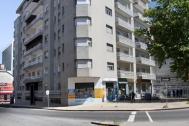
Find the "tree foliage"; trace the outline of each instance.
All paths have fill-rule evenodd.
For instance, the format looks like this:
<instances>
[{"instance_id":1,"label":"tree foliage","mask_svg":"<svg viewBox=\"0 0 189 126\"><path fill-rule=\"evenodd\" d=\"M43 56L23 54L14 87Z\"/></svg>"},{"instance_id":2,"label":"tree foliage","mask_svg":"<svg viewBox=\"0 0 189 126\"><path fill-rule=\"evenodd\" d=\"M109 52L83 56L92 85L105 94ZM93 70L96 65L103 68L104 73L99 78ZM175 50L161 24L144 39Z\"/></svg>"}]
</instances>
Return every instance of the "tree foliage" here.
<instances>
[{"instance_id":1,"label":"tree foliage","mask_svg":"<svg viewBox=\"0 0 189 126\"><path fill-rule=\"evenodd\" d=\"M155 56L154 57L160 69L162 65L166 63L166 59L171 59L174 61L170 64L171 72L176 72L178 76L179 77L183 79L184 81L188 80L189 68L189 0L151 0L155 2L156 2L157 5L153 8L148 8L150 9L144 11L144 17L148 17L150 20L149 24L151 24L149 29L139 29L135 31L135 34L139 36L144 34L145 38L145 42L146 42L148 46L148 50L151 56Z\"/></svg>"}]
</instances>

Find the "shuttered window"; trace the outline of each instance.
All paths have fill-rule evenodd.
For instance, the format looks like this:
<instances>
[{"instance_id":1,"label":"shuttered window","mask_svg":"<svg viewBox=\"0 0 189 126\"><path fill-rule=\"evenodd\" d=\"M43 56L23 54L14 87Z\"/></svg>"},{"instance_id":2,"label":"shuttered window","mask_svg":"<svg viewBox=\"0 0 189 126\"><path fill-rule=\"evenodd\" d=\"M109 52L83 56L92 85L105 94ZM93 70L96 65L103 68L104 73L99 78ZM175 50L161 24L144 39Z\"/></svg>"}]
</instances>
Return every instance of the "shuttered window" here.
<instances>
[{"instance_id":1,"label":"shuttered window","mask_svg":"<svg viewBox=\"0 0 189 126\"><path fill-rule=\"evenodd\" d=\"M113 30L111 26L107 25L106 26L106 31L107 33L111 33L112 35L113 31Z\"/></svg>"},{"instance_id":2,"label":"shuttered window","mask_svg":"<svg viewBox=\"0 0 189 126\"><path fill-rule=\"evenodd\" d=\"M112 52L113 52L113 45L108 43L107 44L107 51Z\"/></svg>"},{"instance_id":3,"label":"shuttered window","mask_svg":"<svg viewBox=\"0 0 189 126\"><path fill-rule=\"evenodd\" d=\"M75 42L75 46L91 46L91 39L89 38L78 38L80 39L76 39Z\"/></svg>"},{"instance_id":4,"label":"shuttered window","mask_svg":"<svg viewBox=\"0 0 189 126\"><path fill-rule=\"evenodd\" d=\"M90 1L92 0L76 0L76 3L79 4L90 4Z\"/></svg>"},{"instance_id":5,"label":"shuttered window","mask_svg":"<svg viewBox=\"0 0 189 126\"><path fill-rule=\"evenodd\" d=\"M77 60L76 65L77 68L91 68L92 66L92 60Z\"/></svg>"},{"instance_id":6,"label":"shuttered window","mask_svg":"<svg viewBox=\"0 0 189 126\"><path fill-rule=\"evenodd\" d=\"M81 17L83 18L76 18L75 21L75 25L90 25L91 23L91 19L86 17Z\"/></svg>"}]
</instances>

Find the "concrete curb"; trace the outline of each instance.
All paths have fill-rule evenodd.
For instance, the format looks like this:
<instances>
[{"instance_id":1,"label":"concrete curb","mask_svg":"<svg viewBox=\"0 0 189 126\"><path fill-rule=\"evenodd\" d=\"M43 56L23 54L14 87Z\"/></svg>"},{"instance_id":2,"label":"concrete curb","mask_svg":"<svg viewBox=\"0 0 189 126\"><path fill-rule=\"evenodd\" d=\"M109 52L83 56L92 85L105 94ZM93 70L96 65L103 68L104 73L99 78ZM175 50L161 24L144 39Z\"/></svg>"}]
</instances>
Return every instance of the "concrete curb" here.
<instances>
[{"instance_id":1,"label":"concrete curb","mask_svg":"<svg viewBox=\"0 0 189 126\"><path fill-rule=\"evenodd\" d=\"M91 122L91 124L99 125L106 126L119 126L121 125L113 124L109 124L105 122Z\"/></svg>"}]
</instances>

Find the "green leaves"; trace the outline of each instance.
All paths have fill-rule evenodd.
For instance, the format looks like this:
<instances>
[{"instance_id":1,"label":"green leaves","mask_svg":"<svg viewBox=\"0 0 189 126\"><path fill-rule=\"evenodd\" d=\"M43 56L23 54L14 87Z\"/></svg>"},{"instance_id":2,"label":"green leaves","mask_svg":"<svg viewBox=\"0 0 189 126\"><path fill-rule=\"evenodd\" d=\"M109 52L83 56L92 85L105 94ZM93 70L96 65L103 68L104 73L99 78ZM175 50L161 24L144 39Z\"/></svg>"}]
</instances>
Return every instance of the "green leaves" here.
<instances>
[{"instance_id":1,"label":"green leaves","mask_svg":"<svg viewBox=\"0 0 189 126\"><path fill-rule=\"evenodd\" d=\"M146 29L136 29L135 34L139 36L144 35L147 37L145 39L148 46L148 50L151 55L154 56L156 61L160 68L163 64L164 64L166 59L168 59L168 58L173 60L173 62L170 66L172 72L176 72L180 78L181 77L184 81L188 80L189 66L189 0L152 0L157 3L157 6L153 8L146 10L145 11L143 16L146 17L150 18L151 24L150 30Z\"/></svg>"}]
</instances>

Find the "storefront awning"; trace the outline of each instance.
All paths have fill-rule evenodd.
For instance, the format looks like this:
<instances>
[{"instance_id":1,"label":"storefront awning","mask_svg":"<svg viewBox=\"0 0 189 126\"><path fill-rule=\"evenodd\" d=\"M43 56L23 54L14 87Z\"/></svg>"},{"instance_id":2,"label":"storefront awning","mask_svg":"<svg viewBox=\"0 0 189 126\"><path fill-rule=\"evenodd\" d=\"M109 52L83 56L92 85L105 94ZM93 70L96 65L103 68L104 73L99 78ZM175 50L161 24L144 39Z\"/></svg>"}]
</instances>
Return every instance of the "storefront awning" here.
<instances>
[{"instance_id":1,"label":"storefront awning","mask_svg":"<svg viewBox=\"0 0 189 126\"><path fill-rule=\"evenodd\" d=\"M118 82L119 84L123 84L127 83L127 79L125 78L118 78Z\"/></svg>"}]
</instances>

